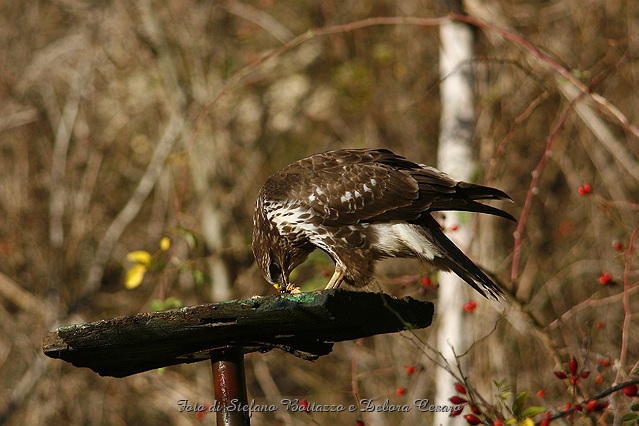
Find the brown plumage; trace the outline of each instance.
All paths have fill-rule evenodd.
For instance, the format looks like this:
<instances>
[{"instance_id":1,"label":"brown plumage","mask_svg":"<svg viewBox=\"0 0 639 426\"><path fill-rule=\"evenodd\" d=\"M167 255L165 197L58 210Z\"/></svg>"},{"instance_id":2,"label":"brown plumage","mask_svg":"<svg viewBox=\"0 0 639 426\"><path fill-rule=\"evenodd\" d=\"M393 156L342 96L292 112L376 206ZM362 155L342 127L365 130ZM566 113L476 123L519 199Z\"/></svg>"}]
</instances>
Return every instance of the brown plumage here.
<instances>
[{"instance_id":1,"label":"brown plumage","mask_svg":"<svg viewBox=\"0 0 639 426\"><path fill-rule=\"evenodd\" d=\"M289 275L314 249L319 248L329 254L336 264L335 271L326 288L337 288L343 282L358 287L368 284L373 278L375 261L391 257L419 258L443 270L452 270L486 298L496 299L503 294L497 285L469 259L444 235L439 224L430 214L435 211L454 210L492 214L514 221L513 216L499 209L479 203L476 200L510 200L507 194L494 188L456 181L433 168L414 163L385 149L345 149L316 154L293 163L268 178L258 195L254 215L253 250L256 261L266 279L283 292L290 291L292 287L288 280Z\"/></svg>"}]
</instances>

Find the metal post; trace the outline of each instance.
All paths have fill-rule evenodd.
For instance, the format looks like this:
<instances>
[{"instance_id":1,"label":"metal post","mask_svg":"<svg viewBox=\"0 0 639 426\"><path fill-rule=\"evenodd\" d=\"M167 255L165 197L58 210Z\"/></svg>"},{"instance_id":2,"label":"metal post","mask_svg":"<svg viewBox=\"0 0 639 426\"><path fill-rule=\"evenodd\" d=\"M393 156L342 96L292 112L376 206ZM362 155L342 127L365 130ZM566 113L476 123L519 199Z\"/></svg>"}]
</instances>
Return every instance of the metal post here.
<instances>
[{"instance_id":1,"label":"metal post","mask_svg":"<svg viewBox=\"0 0 639 426\"><path fill-rule=\"evenodd\" d=\"M213 375L215 404L216 406L216 418L218 426L246 426L250 425L250 414L248 410L248 400L247 395L243 353L239 350L235 348L224 348L216 350L211 353L211 358Z\"/></svg>"}]
</instances>

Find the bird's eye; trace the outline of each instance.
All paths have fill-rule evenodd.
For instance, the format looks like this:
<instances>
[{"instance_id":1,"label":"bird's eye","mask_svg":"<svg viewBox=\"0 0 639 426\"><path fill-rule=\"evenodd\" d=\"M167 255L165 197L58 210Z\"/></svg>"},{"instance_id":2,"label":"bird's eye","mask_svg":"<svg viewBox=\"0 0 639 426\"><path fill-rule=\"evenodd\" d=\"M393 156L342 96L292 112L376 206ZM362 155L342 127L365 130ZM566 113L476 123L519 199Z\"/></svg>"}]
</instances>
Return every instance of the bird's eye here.
<instances>
[{"instance_id":1,"label":"bird's eye","mask_svg":"<svg viewBox=\"0 0 639 426\"><path fill-rule=\"evenodd\" d=\"M269 274L271 278L271 280L275 283L280 283L281 279L282 271L279 265L275 263L271 263L269 267Z\"/></svg>"}]
</instances>

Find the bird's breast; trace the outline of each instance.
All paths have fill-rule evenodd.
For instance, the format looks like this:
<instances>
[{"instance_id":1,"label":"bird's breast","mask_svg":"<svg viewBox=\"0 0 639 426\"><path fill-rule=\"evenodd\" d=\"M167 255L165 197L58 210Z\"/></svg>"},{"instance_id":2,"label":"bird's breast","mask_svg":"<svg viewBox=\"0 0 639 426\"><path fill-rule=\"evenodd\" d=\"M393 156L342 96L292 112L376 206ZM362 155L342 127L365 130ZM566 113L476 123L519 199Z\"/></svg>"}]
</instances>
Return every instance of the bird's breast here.
<instances>
[{"instance_id":1,"label":"bird's breast","mask_svg":"<svg viewBox=\"0 0 639 426\"><path fill-rule=\"evenodd\" d=\"M294 205L274 205L266 211L266 216L269 222L278 230L279 234L285 237L292 235L304 234L309 235L316 231L316 221L313 212L309 209Z\"/></svg>"}]
</instances>

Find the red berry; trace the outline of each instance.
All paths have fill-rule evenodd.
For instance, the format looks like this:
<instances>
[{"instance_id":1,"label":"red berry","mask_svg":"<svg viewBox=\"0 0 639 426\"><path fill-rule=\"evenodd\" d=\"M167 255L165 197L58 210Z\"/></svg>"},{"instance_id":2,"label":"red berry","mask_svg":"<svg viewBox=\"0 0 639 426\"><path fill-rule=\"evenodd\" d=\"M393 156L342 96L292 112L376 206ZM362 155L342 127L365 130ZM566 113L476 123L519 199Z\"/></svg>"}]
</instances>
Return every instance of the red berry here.
<instances>
[{"instance_id":1,"label":"red berry","mask_svg":"<svg viewBox=\"0 0 639 426\"><path fill-rule=\"evenodd\" d=\"M554 371L554 374L557 378L562 380L567 378L567 376L564 372L560 371Z\"/></svg>"},{"instance_id":2,"label":"red berry","mask_svg":"<svg viewBox=\"0 0 639 426\"><path fill-rule=\"evenodd\" d=\"M460 383L455 383L455 388L458 393L463 394L465 395L467 392L465 386Z\"/></svg>"},{"instance_id":3,"label":"red berry","mask_svg":"<svg viewBox=\"0 0 639 426\"><path fill-rule=\"evenodd\" d=\"M544 389L540 389L539 391L538 389L537 395L539 398L543 398L545 395L545 391Z\"/></svg>"},{"instance_id":4,"label":"red berry","mask_svg":"<svg viewBox=\"0 0 639 426\"><path fill-rule=\"evenodd\" d=\"M638 386L635 384L631 384L633 385L629 385L623 388L623 392L626 396L630 397L634 397L637 396L638 392Z\"/></svg>"},{"instance_id":5,"label":"red berry","mask_svg":"<svg viewBox=\"0 0 639 426\"><path fill-rule=\"evenodd\" d=\"M574 376L577 374L578 364L578 363L575 357L572 357L569 362L568 365L569 370L570 374Z\"/></svg>"},{"instance_id":6,"label":"red berry","mask_svg":"<svg viewBox=\"0 0 639 426\"><path fill-rule=\"evenodd\" d=\"M590 376L590 371L588 370L583 370L580 374L579 376L583 379L585 379Z\"/></svg>"},{"instance_id":7,"label":"red berry","mask_svg":"<svg viewBox=\"0 0 639 426\"><path fill-rule=\"evenodd\" d=\"M299 405L304 408L305 413L306 412L309 412L309 404L307 400L303 399L299 401Z\"/></svg>"},{"instance_id":8,"label":"red berry","mask_svg":"<svg viewBox=\"0 0 639 426\"><path fill-rule=\"evenodd\" d=\"M426 287L430 286L431 285L431 281L430 281L429 277L423 277L422 280L422 285Z\"/></svg>"},{"instance_id":9,"label":"red berry","mask_svg":"<svg viewBox=\"0 0 639 426\"><path fill-rule=\"evenodd\" d=\"M583 408L580 404L576 404L574 407L574 410L577 411L581 412L583 409Z\"/></svg>"},{"instance_id":10,"label":"red berry","mask_svg":"<svg viewBox=\"0 0 639 426\"><path fill-rule=\"evenodd\" d=\"M550 424L550 420L546 418L545 418L540 422L540 426L549 426Z\"/></svg>"},{"instance_id":11,"label":"red berry","mask_svg":"<svg viewBox=\"0 0 639 426\"><path fill-rule=\"evenodd\" d=\"M407 367L406 368L406 373L410 375L414 373L415 369L413 366L409 366Z\"/></svg>"},{"instance_id":12,"label":"red berry","mask_svg":"<svg viewBox=\"0 0 639 426\"><path fill-rule=\"evenodd\" d=\"M593 411L596 407L597 405L597 401L595 400L589 400L587 403L586 407L588 412L589 412Z\"/></svg>"},{"instance_id":13,"label":"red berry","mask_svg":"<svg viewBox=\"0 0 639 426\"><path fill-rule=\"evenodd\" d=\"M477 415L481 415L481 411L479 409L476 405L470 405L471 412Z\"/></svg>"},{"instance_id":14,"label":"red berry","mask_svg":"<svg viewBox=\"0 0 639 426\"><path fill-rule=\"evenodd\" d=\"M458 225L456 224L452 224L454 225L451 225L449 229L454 232L455 231L459 230L458 229Z\"/></svg>"},{"instance_id":15,"label":"red berry","mask_svg":"<svg viewBox=\"0 0 639 426\"><path fill-rule=\"evenodd\" d=\"M498 418L494 420L493 425L494 426L503 426L503 422Z\"/></svg>"},{"instance_id":16,"label":"red berry","mask_svg":"<svg viewBox=\"0 0 639 426\"><path fill-rule=\"evenodd\" d=\"M449 417L455 417L461 414L463 410L463 407L461 406L455 406L451 411L449 415Z\"/></svg>"},{"instance_id":17,"label":"red berry","mask_svg":"<svg viewBox=\"0 0 639 426\"><path fill-rule=\"evenodd\" d=\"M397 396L401 396L405 395L406 391L406 389L404 388L399 388L396 390L396 394Z\"/></svg>"},{"instance_id":18,"label":"red berry","mask_svg":"<svg viewBox=\"0 0 639 426\"><path fill-rule=\"evenodd\" d=\"M586 183L578 188L578 193L583 196L590 194L592 190L592 187L588 184Z\"/></svg>"},{"instance_id":19,"label":"red berry","mask_svg":"<svg viewBox=\"0 0 639 426\"><path fill-rule=\"evenodd\" d=\"M477 425L484 424L478 417L473 414L468 414L464 416L465 419L469 425Z\"/></svg>"},{"instance_id":20,"label":"red berry","mask_svg":"<svg viewBox=\"0 0 639 426\"><path fill-rule=\"evenodd\" d=\"M594 380L594 383L598 385L602 383L603 381L603 376L601 375L597 375Z\"/></svg>"},{"instance_id":21,"label":"red berry","mask_svg":"<svg viewBox=\"0 0 639 426\"><path fill-rule=\"evenodd\" d=\"M362 420L359 419L356 421L356 425L359 426L365 426L365 422Z\"/></svg>"},{"instance_id":22,"label":"red berry","mask_svg":"<svg viewBox=\"0 0 639 426\"><path fill-rule=\"evenodd\" d=\"M601 329L600 330L605 328L605 323L601 321L597 322L596 325L597 329Z\"/></svg>"},{"instance_id":23,"label":"red berry","mask_svg":"<svg viewBox=\"0 0 639 426\"><path fill-rule=\"evenodd\" d=\"M457 405L464 404L468 402L467 400L459 396L453 396L449 399L453 404Z\"/></svg>"},{"instance_id":24,"label":"red berry","mask_svg":"<svg viewBox=\"0 0 639 426\"><path fill-rule=\"evenodd\" d=\"M609 367L611 364L611 360L609 357L605 357L600 360L599 363L602 367Z\"/></svg>"},{"instance_id":25,"label":"red berry","mask_svg":"<svg viewBox=\"0 0 639 426\"><path fill-rule=\"evenodd\" d=\"M470 301L464 305L464 310L468 313L470 313L474 311L477 305L477 302L473 301Z\"/></svg>"},{"instance_id":26,"label":"red berry","mask_svg":"<svg viewBox=\"0 0 639 426\"><path fill-rule=\"evenodd\" d=\"M570 410L570 409L572 406L572 404L570 403L566 403L564 407L564 411L566 411Z\"/></svg>"},{"instance_id":27,"label":"red berry","mask_svg":"<svg viewBox=\"0 0 639 426\"><path fill-rule=\"evenodd\" d=\"M612 277L610 273L608 272L603 272L599 278L599 283L604 286L608 285L612 280Z\"/></svg>"},{"instance_id":28,"label":"red berry","mask_svg":"<svg viewBox=\"0 0 639 426\"><path fill-rule=\"evenodd\" d=\"M615 243L614 241L614 249L617 251L623 251L624 249L624 245L620 242L616 241Z\"/></svg>"}]
</instances>

